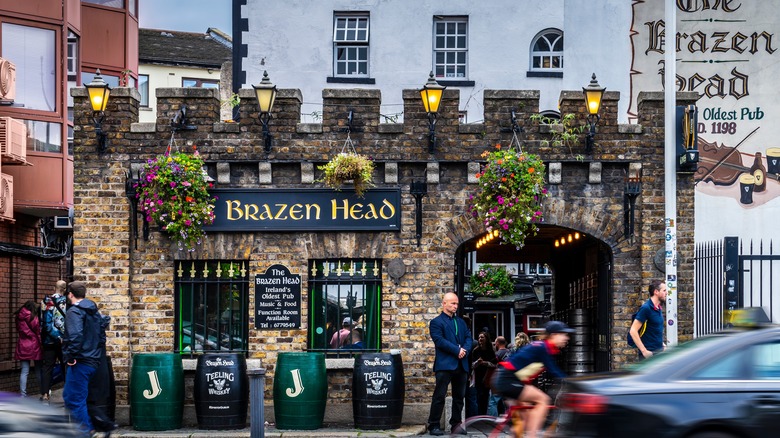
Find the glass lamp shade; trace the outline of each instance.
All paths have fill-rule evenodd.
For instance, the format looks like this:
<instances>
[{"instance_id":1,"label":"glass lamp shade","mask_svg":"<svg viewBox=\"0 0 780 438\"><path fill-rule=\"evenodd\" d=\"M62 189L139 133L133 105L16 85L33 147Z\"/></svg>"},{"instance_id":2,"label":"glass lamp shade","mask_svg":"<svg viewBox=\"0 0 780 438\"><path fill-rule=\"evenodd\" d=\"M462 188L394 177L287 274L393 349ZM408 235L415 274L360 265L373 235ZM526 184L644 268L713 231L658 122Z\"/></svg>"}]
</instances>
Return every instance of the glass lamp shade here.
<instances>
[{"instance_id":1,"label":"glass lamp shade","mask_svg":"<svg viewBox=\"0 0 780 438\"><path fill-rule=\"evenodd\" d=\"M260 109L260 113L270 113L274 104L277 91L276 86L270 82L267 71L264 71L263 78L259 85L253 85L257 99L258 105Z\"/></svg>"},{"instance_id":2,"label":"glass lamp shade","mask_svg":"<svg viewBox=\"0 0 780 438\"><path fill-rule=\"evenodd\" d=\"M104 111L108 101L110 93L110 86L105 82L100 74L100 70L98 69L95 76L91 82L84 85L88 92L91 105L93 111Z\"/></svg>"},{"instance_id":3,"label":"glass lamp shade","mask_svg":"<svg viewBox=\"0 0 780 438\"><path fill-rule=\"evenodd\" d=\"M601 105L601 101L606 88L607 87L602 87L597 83L595 72L592 76L591 81L587 87L583 87L583 91L585 98L587 109L589 114L594 115L598 114Z\"/></svg>"},{"instance_id":4,"label":"glass lamp shade","mask_svg":"<svg viewBox=\"0 0 780 438\"><path fill-rule=\"evenodd\" d=\"M446 87L439 85L436 81L432 71L427 82L420 91L420 93L426 113L435 114L438 112L443 92Z\"/></svg>"}]
</instances>

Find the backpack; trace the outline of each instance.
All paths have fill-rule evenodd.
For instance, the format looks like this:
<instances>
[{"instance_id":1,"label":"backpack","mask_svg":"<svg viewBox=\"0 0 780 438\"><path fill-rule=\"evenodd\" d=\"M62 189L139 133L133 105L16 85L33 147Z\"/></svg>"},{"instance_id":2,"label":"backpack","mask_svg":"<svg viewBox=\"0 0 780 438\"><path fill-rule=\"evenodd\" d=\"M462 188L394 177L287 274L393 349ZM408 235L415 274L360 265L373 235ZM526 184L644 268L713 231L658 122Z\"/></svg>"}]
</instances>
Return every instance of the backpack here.
<instances>
[{"instance_id":1,"label":"backpack","mask_svg":"<svg viewBox=\"0 0 780 438\"><path fill-rule=\"evenodd\" d=\"M636 344L630 334L630 329L633 324L633 322L636 318L637 312L636 312L631 315L631 323L627 331L626 336L627 342L630 347L636 348ZM645 321L640 328L638 333L640 337L644 335L647 327L647 321Z\"/></svg>"},{"instance_id":2,"label":"backpack","mask_svg":"<svg viewBox=\"0 0 780 438\"><path fill-rule=\"evenodd\" d=\"M58 295L47 295L43 300L41 304L41 313L40 317L41 325L41 335L43 343L51 345L59 342L64 335L66 300L64 296Z\"/></svg>"}]
</instances>

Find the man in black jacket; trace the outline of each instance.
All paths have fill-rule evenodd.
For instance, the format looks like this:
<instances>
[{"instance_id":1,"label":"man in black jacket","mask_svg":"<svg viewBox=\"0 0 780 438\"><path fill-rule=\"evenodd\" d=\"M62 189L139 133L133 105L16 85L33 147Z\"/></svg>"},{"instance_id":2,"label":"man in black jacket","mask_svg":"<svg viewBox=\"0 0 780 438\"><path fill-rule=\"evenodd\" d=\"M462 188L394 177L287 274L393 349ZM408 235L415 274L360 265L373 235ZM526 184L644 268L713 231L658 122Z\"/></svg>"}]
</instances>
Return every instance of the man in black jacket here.
<instances>
[{"instance_id":1,"label":"man in black jacket","mask_svg":"<svg viewBox=\"0 0 780 438\"><path fill-rule=\"evenodd\" d=\"M66 295L71 305L66 314L65 333L63 340L63 356L68 366L63 394L65 405L78 422L85 433L92 433L94 429L87 410L87 398L90 379L94 375L100 364L102 354L101 347L102 320L95 303L86 298L86 287L84 283L79 281L69 283Z\"/></svg>"}]
</instances>

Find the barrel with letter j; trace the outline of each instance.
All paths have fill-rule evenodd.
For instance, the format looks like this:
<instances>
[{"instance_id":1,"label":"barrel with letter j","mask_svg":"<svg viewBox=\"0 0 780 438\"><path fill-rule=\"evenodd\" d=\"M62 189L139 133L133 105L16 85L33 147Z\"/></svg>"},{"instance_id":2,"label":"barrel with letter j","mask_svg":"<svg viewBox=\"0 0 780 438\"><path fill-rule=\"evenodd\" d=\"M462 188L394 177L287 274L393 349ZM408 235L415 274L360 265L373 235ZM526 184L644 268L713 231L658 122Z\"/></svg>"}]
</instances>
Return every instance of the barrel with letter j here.
<instances>
[{"instance_id":1,"label":"barrel with letter j","mask_svg":"<svg viewBox=\"0 0 780 438\"><path fill-rule=\"evenodd\" d=\"M172 353L158 354L146 354L133 354L130 381L130 410L131 422L135 430L153 431L177 429L181 428L184 401L183 369L181 355Z\"/></svg>"},{"instance_id":2,"label":"barrel with letter j","mask_svg":"<svg viewBox=\"0 0 780 438\"><path fill-rule=\"evenodd\" d=\"M325 363L325 357L323 353L307 353L290 352L278 354L273 386L274 412L277 429L313 430L322 427L325 411L327 396L327 377Z\"/></svg>"}]
</instances>

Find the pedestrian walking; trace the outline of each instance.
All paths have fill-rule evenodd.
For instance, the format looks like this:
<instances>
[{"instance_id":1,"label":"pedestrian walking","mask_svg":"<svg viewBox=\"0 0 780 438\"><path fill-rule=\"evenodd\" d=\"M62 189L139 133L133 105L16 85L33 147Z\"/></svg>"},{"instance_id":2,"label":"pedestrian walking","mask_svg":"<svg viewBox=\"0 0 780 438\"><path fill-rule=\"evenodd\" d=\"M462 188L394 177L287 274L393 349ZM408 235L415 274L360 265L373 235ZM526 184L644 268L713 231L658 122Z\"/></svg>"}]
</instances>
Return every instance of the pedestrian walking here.
<instances>
[{"instance_id":1,"label":"pedestrian walking","mask_svg":"<svg viewBox=\"0 0 780 438\"><path fill-rule=\"evenodd\" d=\"M87 400L90 381L100 365L101 361L101 334L103 321L94 302L86 298L86 285L82 282L76 281L69 284L67 290L67 297L71 305L66 314L65 333L63 340L63 355L68 367L63 395L65 405L75 420L79 422L82 431L90 437L95 431L87 409Z\"/></svg>"},{"instance_id":2,"label":"pedestrian walking","mask_svg":"<svg viewBox=\"0 0 780 438\"><path fill-rule=\"evenodd\" d=\"M662 303L666 300L667 294L667 286L663 281L657 280L653 280L648 287L649 298L639 309L629 331L631 337L638 350L638 359L648 358L665 350L664 339L664 334L665 320L663 312ZM641 334L643 326L645 327Z\"/></svg>"},{"instance_id":3,"label":"pedestrian walking","mask_svg":"<svg viewBox=\"0 0 780 438\"><path fill-rule=\"evenodd\" d=\"M40 332L40 323L36 303L29 299L25 304L18 309L15 313L16 324L18 336L14 358L15 360L19 360L21 364L20 385L20 393L22 397L27 397L27 387L30 368L33 363L39 386L41 388L42 356L42 350Z\"/></svg>"},{"instance_id":4,"label":"pedestrian walking","mask_svg":"<svg viewBox=\"0 0 780 438\"><path fill-rule=\"evenodd\" d=\"M43 365L41 390L44 403L48 402L54 374L55 367L59 367L60 375L65 376L65 363L62 354L62 341L65 325L65 317L67 309L67 299L64 295L67 284L64 280L58 280L55 285L55 290L53 294L45 296L41 303L41 335L43 351Z\"/></svg>"}]
</instances>

